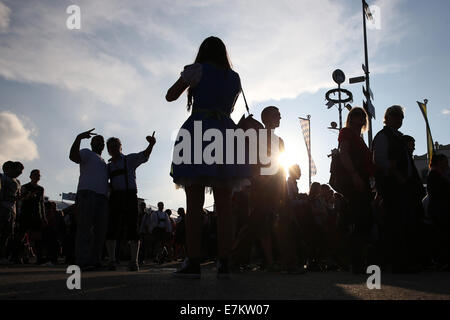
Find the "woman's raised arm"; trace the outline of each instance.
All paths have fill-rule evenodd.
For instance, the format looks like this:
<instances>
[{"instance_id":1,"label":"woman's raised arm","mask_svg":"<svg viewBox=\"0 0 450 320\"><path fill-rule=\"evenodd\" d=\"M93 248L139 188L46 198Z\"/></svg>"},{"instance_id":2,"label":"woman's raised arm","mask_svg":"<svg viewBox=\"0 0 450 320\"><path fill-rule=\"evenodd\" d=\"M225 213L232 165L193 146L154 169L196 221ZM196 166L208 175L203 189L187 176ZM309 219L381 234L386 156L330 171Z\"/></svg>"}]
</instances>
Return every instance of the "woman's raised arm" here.
<instances>
[{"instance_id":1,"label":"woman's raised arm","mask_svg":"<svg viewBox=\"0 0 450 320\"><path fill-rule=\"evenodd\" d=\"M172 86L167 92L166 96L166 100L169 102L177 100L184 91L188 88L189 84L180 77Z\"/></svg>"}]
</instances>

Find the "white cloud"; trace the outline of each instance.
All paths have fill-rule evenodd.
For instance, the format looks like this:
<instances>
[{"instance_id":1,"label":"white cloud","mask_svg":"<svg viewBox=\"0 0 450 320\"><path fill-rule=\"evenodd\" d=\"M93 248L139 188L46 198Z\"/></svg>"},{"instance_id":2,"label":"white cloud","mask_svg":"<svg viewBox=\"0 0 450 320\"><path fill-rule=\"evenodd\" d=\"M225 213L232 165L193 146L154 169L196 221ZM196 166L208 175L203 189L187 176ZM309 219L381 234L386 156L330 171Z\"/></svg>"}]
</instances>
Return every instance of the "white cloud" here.
<instances>
[{"instance_id":1,"label":"white cloud","mask_svg":"<svg viewBox=\"0 0 450 320\"><path fill-rule=\"evenodd\" d=\"M450 114L450 110L448 109L443 109L442 112L443 115L449 115Z\"/></svg>"},{"instance_id":2,"label":"white cloud","mask_svg":"<svg viewBox=\"0 0 450 320\"><path fill-rule=\"evenodd\" d=\"M121 103L126 94L133 91L141 80L135 68L112 54L103 50L98 50L95 40L82 32L75 30L68 30L65 25L65 20L68 16L65 12L65 8L41 3L30 6L22 6L17 8L16 16L20 23L10 28L10 32L0 38L0 44L4 44L0 53L0 73L4 78L25 82L31 82L47 84L77 92L86 91L95 95L100 101L115 105Z\"/></svg>"},{"instance_id":3,"label":"white cloud","mask_svg":"<svg viewBox=\"0 0 450 320\"><path fill-rule=\"evenodd\" d=\"M8 160L17 161L31 161L39 157L37 147L35 143L32 139L32 129L25 128L24 124L14 113L7 111L1 111L0 116L0 163L3 163Z\"/></svg>"},{"instance_id":4,"label":"white cloud","mask_svg":"<svg viewBox=\"0 0 450 320\"><path fill-rule=\"evenodd\" d=\"M0 3L0 33L4 33L8 31L9 26L10 22L10 14L11 10L4 4L1 1Z\"/></svg>"},{"instance_id":5,"label":"white cloud","mask_svg":"<svg viewBox=\"0 0 450 320\"><path fill-rule=\"evenodd\" d=\"M222 0L200 1L190 0L76 1L81 9L82 29L78 31L66 30L66 4L43 0L29 6L11 0L11 19L14 23L8 23L7 32L0 35L0 76L17 81L44 84L71 92L58 110L50 116L57 122L61 116L58 112L73 115L73 123L67 123L67 130L79 131L94 128L106 138L112 135L122 137L127 149L134 152L145 146L144 136L155 130L158 141L155 159L166 157L170 161L172 143L169 139L171 132L179 127L187 116L185 95L170 105L164 101L165 92L176 80L184 65L192 63L202 40L213 34L225 40L235 70L239 72L251 108L257 103L272 99L294 98L306 92L314 92L322 88L334 86L330 75L335 68L342 68L348 77L360 75L363 58L361 7L357 11L346 1L316 0L279 1L261 0ZM396 42L402 35L400 28L403 19L398 13L397 7L399 0L381 0L376 3L382 8L382 30L369 31L369 52L372 57L382 48ZM390 60L387 66L371 62L371 73L395 72L395 61ZM173 188L167 169L165 181L158 182L162 194ZM240 98L233 119L238 119L244 110ZM144 172L150 177L156 168L150 164Z\"/></svg>"},{"instance_id":6,"label":"white cloud","mask_svg":"<svg viewBox=\"0 0 450 320\"><path fill-rule=\"evenodd\" d=\"M85 90L97 96L101 101L118 106L138 90L150 90L145 85L148 80L141 72L147 70L155 85L151 90L158 93L165 78L177 78L183 66L193 61L198 47L202 39L213 33L224 39L229 49L231 58L236 70L240 73L250 101L258 102L273 99L293 98L304 92L313 92L331 84L330 74L336 66L348 71L358 70L363 59L362 48L361 12L350 14L343 3L329 0L305 1L232 1L218 0L200 4L194 1L156 2L137 1L80 1L82 24L82 31L70 31L65 28L65 8L42 2L29 8L21 6L16 15L28 23L13 27L14 37L5 38L8 44L0 53L0 74L9 79L49 84L75 91ZM376 3L381 9L382 19L382 30L370 31L371 56L384 44L397 41L400 37L402 22L395 10L400 0L392 1L380 0ZM374 69L383 72L388 69L374 65Z\"/></svg>"}]
</instances>

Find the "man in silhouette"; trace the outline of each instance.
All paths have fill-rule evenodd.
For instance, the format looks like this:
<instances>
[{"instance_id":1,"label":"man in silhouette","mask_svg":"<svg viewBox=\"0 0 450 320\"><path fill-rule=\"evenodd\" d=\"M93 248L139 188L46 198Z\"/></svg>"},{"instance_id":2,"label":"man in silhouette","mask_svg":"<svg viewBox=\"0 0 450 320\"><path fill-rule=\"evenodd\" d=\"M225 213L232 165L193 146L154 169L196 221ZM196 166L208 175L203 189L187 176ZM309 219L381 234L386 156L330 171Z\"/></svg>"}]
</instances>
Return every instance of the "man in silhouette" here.
<instances>
[{"instance_id":1,"label":"man in silhouette","mask_svg":"<svg viewBox=\"0 0 450 320\"><path fill-rule=\"evenodd\" d=\"M140 242L138 232L138 205L136 175L136 169L142 164L147 162L156 141L154 134L147 137L148 147L142 152L125 155L122 152L122 143L118 138L114 137L108 139L107 144L107 148L111 158L108 164L108 170L111 190L109 203L110 211L110 220L106 244L110 260L109 265L110 270L115 270L115 253L116 241L125 239L129 241L130 246L131 260L128 269L130 271L139 271L139 265L138 259Z\"/></svg>"},{"instance_id":2,"label":"man in silhouette","mask_svg":"<svg viewBox=\"0 0 450 320\"><path fill-rule=\"evenodd\" d=\"M415 263L413 255L414 248L411 244L416 228L417 212L414 208L418 202L417 197L411 190L410 182L414 180L414 164L403 135L399 130L403 124L404 112L401 106L395 105L388 108L385 113L384 119L385 127L374 136L373 149L374 161L377 167L377 171L375 177L377 190L382 199L386 213L382 234L384 246L385 263L391 263L393 272L416 272L418 268Z\"/></svg>"},{"instance_id":3,"label":"man in silhouette","mask_svg":"<svg viewBox=\"0 0 450 320\"><path fill-rule=\"evenodd\" d=\"M37 183L40 181L40 171L37 169L33 169L30 174L30 182L22 186L21 192L22 196L21 204L20 227L22 236L28 233L31 242L32 242L36 252L37 259L36 264L42 264L42 229L47 223L44 201L44 188Z\"/></svg>"},{"instance_id":4,"label":"man in silhouette","mask_svg":"<svg viewBox=\"0 0 450 320\"><path fill-rule=\"evenodd\" d=\"M14 235L17 210L17 201L20 196L20 181L17 179L21 174L24 168L20 162L7 161L2 165L3 174L0 175L1 181L0 212L0 263L10 264L9 256L13 250Z\"/></svg>"},{"instance_id":5,"label":"man in silhouette","mask_svg":"<svg viewBox=\"0 0 450 320\"><path fill-rule=\"evenodd\" d=\"M77 265L83 270L90 270L101 267L101 255L105 239L107 229L108 213L108 201L107 197L108 191L108 173L106 163L101 155L105 145L103 137L94 133L92 128L91 130L81 133L77 136L71 148L69 159L80 165L80 175L78 184L76 202L78 211L75 253ZM91 139L91 150L86 148L80 150L80 144L83 139Z\"/></svg>"}]
</instances>

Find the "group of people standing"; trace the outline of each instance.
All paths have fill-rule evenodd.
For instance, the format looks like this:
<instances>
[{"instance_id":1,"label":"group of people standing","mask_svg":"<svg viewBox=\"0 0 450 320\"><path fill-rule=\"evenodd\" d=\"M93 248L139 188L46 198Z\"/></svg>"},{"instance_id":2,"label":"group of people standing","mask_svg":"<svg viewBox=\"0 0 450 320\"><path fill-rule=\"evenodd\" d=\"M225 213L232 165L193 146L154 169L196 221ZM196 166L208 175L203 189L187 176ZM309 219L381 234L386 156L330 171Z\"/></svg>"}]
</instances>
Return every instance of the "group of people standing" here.
<instances>
[{"instance_id":1,"label":"group of people standing","mask_svg":"<svg viewBox=\"0 0 450 320\"><path fill-rule=\"evenodd\" d=\"M376 238L375 258L371 262L396 272L417 272L430 264L432 260L424 258L432 256L433 261L444 268L448 268L450 247L448 236L449 225L448 218L450 213L449 194L448 158L444 155L434 154L431 163L431 170L427 180L428 202L424 207L423 200L427 194L413 161L414 137L403 135L399 130L403 125L404 114L402 106L394 105L387 109L384 116L384 128L378 132L373 141L372 149L368 148L361 136L367 125L367 115L363 108L353 108L348 114L346 127L341 130L339 136L339 157L342 164L344 173L348 178L349 182L342 192L344 198L347 202L350 215L353 220L352 245L352 268L355 273L362 273L369 262L364 252L368 244L373 242L374 233ZM430 238L425 236L426 230L430 225L435 229L435 234L438 238L430 242ZM428 254L435 251L435 246L440 247L440 253Z\"/></svg>"},{"instance_id":2,"label":"group of people standing","mask_svg":"<svg viewBox=\"0 0 450 320\"><path fill-rule=\"evenodd\" d=\"M186 162L173 161L170 174L174 183L183 188L186 195L186 216L182 211L184 231L178 240L186 243L186 258L174 276L188 278L200 278L202 258L202 226L205 191L213 190L217 231L217 278L227 278L232 271L249 262L254 244L258 243L268 269L275 269L278 261L284 271L303 274L305 263L311 269L320 257L321 243L328 239L327 255L338 260L337 247L331 245L339 236L337 225L343 221L349 233L350 262L354 273L363 273L368 263L375 262L394 271L407 272L418 270L422 261L417 249L425 240L417 237L422 221L428 218L438 230L439 244L434 257L443 264L449 263L450 243L448 233L450 225L448 159L441 155L434 155L428 180L428 214L424 213L422 202L426 192L419 178L412 157L414 139L400 132L404 115L402 107L396 105L387 109L384 118L385 126L374 138L372 151L367 146L361 136L367 125L367 115L363 108L354 107L348 114L346 127L340 130L338 157L346 180L346 188L336 194L328 185L312 184L309 195L298 193L297 182L301 175L299 165L290 168L288 180L280 164L273 174L262 174L261 168L270 167L271 163L234 163L195 161L200 151L202 155L210 147L202 138L207 130L214 129L222 133L225 147L229 138L224 131L250 128L257 130L265 129L267 141L276 140L278 148L271 150L271 144L267 143L267 151L274 160L284 151L284 141L273 132L280 124L281 115L279 109L273 106L266 107L261 114L262 124L250 117L237 124L229 117L242 90L240 76L232 69L225 45L219 38L209 37L203 41L193 64L185 66L180 77L167 91L166 101L176 101L187 89L187 109L192 112L180 129L194 136L200 134L203 142L199 149L194 145L182 155ZM105 146L104 137L93 133L94 129L78 134L70 151L70 159L81 166L76 201L77 207L76 262L84 271L101 267L102 252L105 245L109 258L108 269L116 270L116 240L129 240L131 256L129 271L139 271L140 234L149 234L163 242L170 225L160 203L155 214L139 216L135 168L148 161L156 140L153 135L147 137L148 147L142 152L123 155L121 141L116 137L109 138L106 144L111 159L107 163L101 156ZM5 181L14 185L20 167L4 167ZM378 253L375 260L367 259L367 247L377 233ZM28 197L40 198L44 191L34 184L27 187ZM80 149L81 140L91 138L91 149ZM1 232L10 227L1 219ZM175 143L175 149L184 139L180 134ZM6 195L1 204L7 207L9 199ZM223 148L223 159L227 158L228 149ZM200 133L196 127L197 121L202 123Z\"/></svg>"},{"instance_id":3,"label":"group of people standing","mask_svg":"<svg viewBox=\"0 0 450 320\"><path fill-rule=\"evenodd\" d=\"M142 164L147 162L156 141L154 134L147 137L148 147L139 153L123 154L121 141L115 137L109 138L106 144L108 152L111 157L107 164L101 155L105 145L104 138L100 135L95 134L92 129L78 135L74 142L70 151L70 160L80 165L80 175L77 192L77 227L75 252L76 262L82 269L93 269L102 267L101 260L104 245L106 244L109 260L108 269L116 270L116 240L129 240L131 257L129 271L139 271L138 257L140 244L138 230L138 204L136 178L136 169ZM80 149L80 144L83 139L91 139L91 149Z\"/></svg>"},{"instance_id":4,"label":"group of people standing","mask_svg":"<svg viewBox=\"0 0 450 320\"><path fill-rule=\"evenodd\" d=\"M28 263L31 257L36 257L36 265L56 265L59 254L58 241L64 241L63 236L65 225L64 219L54 202L49 201L44 195L44 188L38 184L42 175L39 169L32 169L29 176L30 181L22 186L18 178L24 170L23 164L19 162L7 161L2 166L3 172L0 176L1 181L0 188L0 264L19 264Z\"/></svg>"}]
</instances>

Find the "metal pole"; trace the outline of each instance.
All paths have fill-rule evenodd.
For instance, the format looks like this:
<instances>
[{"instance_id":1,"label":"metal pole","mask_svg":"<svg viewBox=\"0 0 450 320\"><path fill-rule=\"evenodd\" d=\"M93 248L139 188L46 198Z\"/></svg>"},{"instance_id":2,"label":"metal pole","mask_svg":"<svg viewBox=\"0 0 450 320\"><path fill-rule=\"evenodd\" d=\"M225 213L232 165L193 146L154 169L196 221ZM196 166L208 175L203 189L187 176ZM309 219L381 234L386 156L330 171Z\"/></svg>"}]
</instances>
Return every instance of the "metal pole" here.
<instances>
[{"instance_id":1,"label":"metal pole","mask_svg":"<svg viewBox=\"0 0 450 320\"><path fill-rule=\"evenodd\" d=\"M307 117L309 125L308 127L309 131L309 146L308 150L309 168L309 190L311 187L311 152L312 146L311 133L311 129L310 120L311 116L309 115L307 115Z\"/></svg>"},{"instance_id":2,"label":"metal pole","mask_svg":"<svg viewBox=\"0 0 450 320\"><path fill-rule=\"evenodd\" d=\"M342 111L341 102L341 98L340 83L338 83L338 90L339 90L338 92L339 104L338 108L339 112L339 130L342 129Z\"/></svg>"},{"instance_id":3,"label":"metal pole","mask_svg":"<svg viewBox=\"0 0 450 320\"><path fill-rule=\"evenodd\" d=\"M367 36L366 26L365 5L365 0L362 0L362 4L363 24L364 44L365 56L365 68L366 66L365 75L366 80L367 100L367 104L369 110L369 105L371 104L370 99L370 90L369 69L368 55ZM370 114L368 117L368 140L369 148L371 148L372 144L372 122Z\"/></svg>"}]
</instances>

